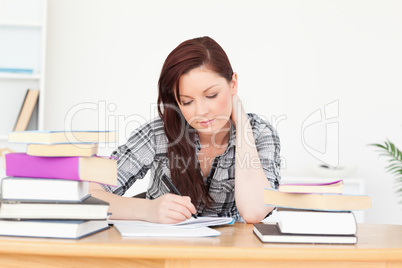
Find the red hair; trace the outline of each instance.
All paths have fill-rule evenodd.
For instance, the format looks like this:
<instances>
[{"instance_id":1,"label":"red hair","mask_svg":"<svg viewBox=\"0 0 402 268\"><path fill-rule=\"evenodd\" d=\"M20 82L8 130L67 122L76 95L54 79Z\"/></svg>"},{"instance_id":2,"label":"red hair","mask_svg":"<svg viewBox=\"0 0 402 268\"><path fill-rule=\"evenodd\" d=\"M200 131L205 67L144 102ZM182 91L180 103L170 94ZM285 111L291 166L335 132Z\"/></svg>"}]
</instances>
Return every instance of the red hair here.
<instances>
[{"instance_id":1,"label":"red hair","mask_svg":"<svg viewBox=\"0 0 402 268\"><path fill-rule=\"evenodd\" d=\"M233 71L227 55L220 45L210 37L201 37L185 41L175 48L167 57L162 68L158 84L159 91L158 102L158 112L164 123L164 130L169 142L168 150L168 154L171 176L173 182L180 192L184 195L189 196L195 205L200 202L210 206L211 198L209 195L200 170L193 141L194 141L195 130L187 123L180 111L176 98L179 98L179 80L182 75L197 67L203 66L215 72L224 78L229 82L232 81Z\"/></svg>"}]
</instances>

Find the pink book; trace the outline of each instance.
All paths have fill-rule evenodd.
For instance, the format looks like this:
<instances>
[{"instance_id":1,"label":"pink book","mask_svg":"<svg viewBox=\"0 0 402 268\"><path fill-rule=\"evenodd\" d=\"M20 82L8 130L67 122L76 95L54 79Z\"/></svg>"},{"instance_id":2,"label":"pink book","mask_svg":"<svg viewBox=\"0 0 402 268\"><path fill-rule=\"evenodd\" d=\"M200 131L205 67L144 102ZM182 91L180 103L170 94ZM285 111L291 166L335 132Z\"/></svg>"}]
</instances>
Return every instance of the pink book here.
<instances>
[{"instance_id":1,"label":"pink book","mask_svg":"<svg viewBox=\"0 0 402 268\"><path fill-rule=\"evenodd\" d=\"M327 193L342 194L343 186L343 180L336 180L336 181L320 183L301 183L287 184L283 184L279 185L278 190L278 191L292 193Z\"/></svg>"},{"instance_id":2,"label":"pink book","mask_svg":"<svg viewBox=\"0 0 402 268\"><path fill-rule=\"evenodd\" d=\"M116 185L117 181L117 165L116 160L99 157L47 157L31 156L24 153L10 153L5 155L6 163L6 176L36 178L46 178L95 182L108 185Z\"/></svg>"}]
</instances>

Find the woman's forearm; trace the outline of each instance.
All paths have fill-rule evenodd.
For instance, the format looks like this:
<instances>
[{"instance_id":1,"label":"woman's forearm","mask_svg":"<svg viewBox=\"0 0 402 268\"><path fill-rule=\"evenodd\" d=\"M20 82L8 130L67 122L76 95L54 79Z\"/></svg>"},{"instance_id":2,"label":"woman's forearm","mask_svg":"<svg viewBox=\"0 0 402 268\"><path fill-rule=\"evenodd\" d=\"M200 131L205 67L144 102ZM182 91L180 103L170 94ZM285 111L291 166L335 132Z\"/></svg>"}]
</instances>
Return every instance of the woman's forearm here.
<instances>
[{"instance_id":1,"label":"woman's forearm","mask_svg":"<svg viewBox=\"0 0 402 268\"><path fill-rule=\"evenodd\" d=\"M260 222L274 208L264 205L263 196L264 188L271 188L270 184L263 170L255 143L251 126L247 116L241 104L240 100L236 100L237 104L236 111L236 154L235 159L236 163L235 170L235 194L236 204L240 214L246 222L251 223Z\"/></svg>"},{"instance_id":2,"label":"woman's forearm","mask_svg":"<svg viewBox=\"0 0 402 268\"><path fill-rule=\"evenodd\" d=\"M136 198L124 197L113 194L106 191L99 185L94 183L90 183L90 194L95 197L102 200L106 201L110 204L108 212L111 213L110 219L115 219L138 220L146 220L147 213L146 213L149 200Z\"/></svg>"},{"instance_id":3,"label":"woman's forearm","mask_svg":"<svg viewBox=\"0 0 402 268\"><path fill-rule=\"evenodd\" d=\"M90 194L99 199L109 202L110 206L108 212L112 213L109 219L139 220L162 223L177 223L185 220L191 217L192 214L196 213L196 210L189 197L172 194L166 194L153 200L144 199L119 196L105 191L100 185L92 183L90 185Z\"/></svg>"}]
</instances>

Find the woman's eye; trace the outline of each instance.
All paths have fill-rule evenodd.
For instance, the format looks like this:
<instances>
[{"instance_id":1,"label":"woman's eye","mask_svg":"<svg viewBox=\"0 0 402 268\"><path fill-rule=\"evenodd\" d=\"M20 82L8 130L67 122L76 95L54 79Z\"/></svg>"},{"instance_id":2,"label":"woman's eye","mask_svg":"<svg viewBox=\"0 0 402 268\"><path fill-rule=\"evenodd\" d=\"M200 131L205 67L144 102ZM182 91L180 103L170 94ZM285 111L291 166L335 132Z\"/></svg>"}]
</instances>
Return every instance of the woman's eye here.
<instances>
[{"instance_id":1,"label":"woman's eye","mask_svg":"<svg viewBox=\"0 0 402 268\"><path fill-rule=\"evenodd\" d=\"M216 97L217 97L218 93L215 94L210 96L207 96L207 98L212 99Z\"/></svg>"},{"instance_id":2,"label":"woman's eye","mask_svg":"<svg viewBox=\"0 0 402 268\"><path fill-rule=\"evenodd\" d=\"M193 102L191 101L187 101L189 102L182 102L182 105L185 106L189 105Z\"/></svg>"}]
</instances>

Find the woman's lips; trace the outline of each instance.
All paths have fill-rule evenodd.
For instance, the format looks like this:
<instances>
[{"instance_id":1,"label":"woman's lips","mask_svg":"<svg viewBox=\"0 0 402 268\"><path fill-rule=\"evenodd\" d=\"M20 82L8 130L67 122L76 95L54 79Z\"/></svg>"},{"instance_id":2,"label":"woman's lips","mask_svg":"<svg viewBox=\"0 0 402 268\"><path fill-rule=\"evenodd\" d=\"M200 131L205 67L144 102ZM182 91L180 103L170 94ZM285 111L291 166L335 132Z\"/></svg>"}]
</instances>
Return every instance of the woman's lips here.
<instances>
[{"instance_id":1,"label":"woman's lips","mask_svg":"<svg viewBox=\"0 0 402 268\"><path fill-rule=\"evenodd\" d=\"M210 119L212 120L204 121L200 122L200 124L204 127L208 126L216 119Z\"/></svg>"}]
</instances>

